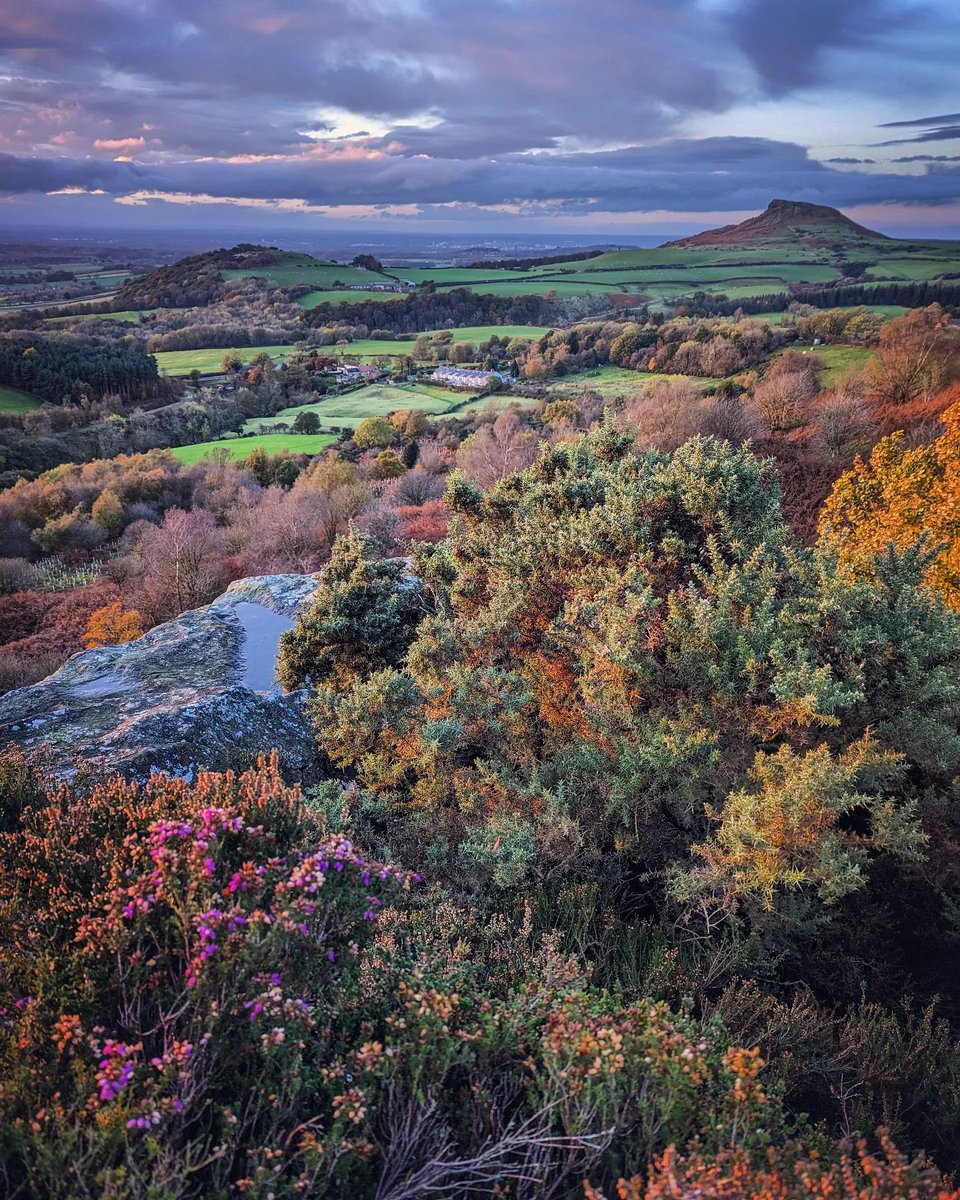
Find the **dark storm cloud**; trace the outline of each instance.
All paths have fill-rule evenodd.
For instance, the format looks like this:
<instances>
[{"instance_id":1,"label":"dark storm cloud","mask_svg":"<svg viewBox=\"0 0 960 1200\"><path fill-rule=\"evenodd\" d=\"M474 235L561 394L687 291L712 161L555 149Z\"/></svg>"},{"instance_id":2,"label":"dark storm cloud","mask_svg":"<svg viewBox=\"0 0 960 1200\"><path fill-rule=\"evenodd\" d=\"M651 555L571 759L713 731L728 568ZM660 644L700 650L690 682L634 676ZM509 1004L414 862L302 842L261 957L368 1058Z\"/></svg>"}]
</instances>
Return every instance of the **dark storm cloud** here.
<instances>
[{"instance_id":1,"label":"dark storm cloud","mask_svg":"<svg viewBox=\"0 0 960 1200\"><path fill-rule=\"evenodd\" d=\"M508 155L495 162L485 158L449 160L375 152L359 159L347 153L285 161L185 162L164 164L92 163L88 160L12 158L0 159L0 185L8 192L50 191L71 188L99 188L116 197L202 196L268 201L281 197L317 206L415 204L427 209L437 205L518 205L565 213L745 209L763 207L773 194L849 206L894 200L904 203L947 203L960 197L960 170L940 167L921 176L832 171L795 145L751 138L714 138L695 141L661 142L655 146L589 154Z\"/></svg>"},{"instance_id":2,"label":"dark storm cloud","mask_svg":"<svg viewBox=\"0 0 960 1200\"><path fill-rule=\"evenodd\" d=\"M822 77L825 53L831 50L870 45L891 32L891 27L904 27L908 17L894 4L878 0L806 0L802 3L786 3L782 0L746 0L734 14L732 22L735 39L751 61L770 95L783 95L795 89L816 83Z\"/></svg>"},{"instance_id":3,"label":"dark storm cloud","mask_svg":"<svg viewBox=\"0 0 960 1200\"><path fill-rule=\"evenodd\" d=\"M930 130L911 138L894 139L876 143L879 146L890 146L907 144L960 139L960 125L944 126Z\"/></svg>"},{"instance_id":4,"label":"dark storm cloud","mask_svg":"<svg viewBox=\"0 0 960 1200\"><path fill-rule=\"evenodd\" d=\"M120 197L139 192L302 201L309 204L552 205L559 211L749 208L779 194L848 204L897 199L941 203L956 183L932 158L923 176L835 170L810 158L802 147L764 137L681 139L684 124L765 97L781 97L816 85L837 53L846 54L844 82L855 92L871 72L858 57L894 43L903 61L933 61L916 40L944 27L933 19L949 0L807 0L789 5L779 0L564 0L487 0L482 7L449 0L100 0L0 0L0 152L0 190L12 195L79 187ZM906 141L936 141L952 130L955 115L890 123L912 128ZM872 165L850 153L833 165Z\"/></svg>"}]
</instances>

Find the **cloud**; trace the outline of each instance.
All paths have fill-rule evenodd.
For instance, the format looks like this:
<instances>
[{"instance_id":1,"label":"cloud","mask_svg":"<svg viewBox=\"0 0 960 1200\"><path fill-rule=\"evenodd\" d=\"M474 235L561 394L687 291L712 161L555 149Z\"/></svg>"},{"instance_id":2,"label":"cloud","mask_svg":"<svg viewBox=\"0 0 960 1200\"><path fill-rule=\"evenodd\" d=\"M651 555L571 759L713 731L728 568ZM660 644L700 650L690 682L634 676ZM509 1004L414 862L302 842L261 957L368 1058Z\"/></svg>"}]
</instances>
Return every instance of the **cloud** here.
<instances>
[{"instance_id":1,"label":"cloud","mask_svg":"<svg viewBox=\"0 0 960 1200\"><path fill-rule=\"evenodd\" d=\"M960 113L953 113L944 115L886 122L880 123L879 128L896 128L941 126L949 123L960 122Z\"/></svg>"},{"instance_id":2,"label":"cloud","mask_svg":"<svg viewBox=\"0 0 960 1200\"><path fill-rule=\"evenodd\" d=\"M960 114L955 113L944 115L882 123L878 128L897 128L924 129L912 137L901 138L875 143L879 146L892 146L904 144L960 139Z\"/></svg>"},{"instance_id":3,"label":"cloud","mask_svg":"<svg viewBox=\"0 0 960 1200\"><path fill-rule=\"evenodd\" d=\"M145 147L146 143L145 139L141 136L134 137L126 137L111 139L96 139L93 144L95 148L100 149L114 151L131 151Z\"/></svg>"},{"instance_id":4,"label":"cloud","mask_svg":"<svg viewBox=\"0 0 960 1200\"><path fill-rule=\"evenodd\" d=\"M923 162L929 163L946 162L960 162L960 155L931 155L920 154L894 158L890 161L899 164Z\"/></svg>"},{"instance_id":5,"label":"cloud","mask_svg":"<svg viewBox=\"0 0 960 1200\"><path fill-rule=\"evenodd\" d=\"M836 157L820 163L793 141L750 136L685 139L682 134L708 118L798 95L810 107L812 130L829 126L832 112L820 90L827 86L849 107L897 79L898 100L881 111L908 141L934 141L949 136L959 116L912 118L909 112L948 106L940 95L914 98L904 78L952 82L960 32L952 0L812 0L790 5L778 0L581 0L487 0L480 10L459 0L225 0L201 6L194 0L0 0L0 154L0 190L17 195L72 187L160 204L154 197L205 197L306 207L471 205L499 211L705 211L762 207L773 193L841 203L943 203L954 186L947 158L930 158L928 172L909 174L873 162L857 144L829 147Z\"/></svg>"},{"instance_id":6,"label":"cloud","mask_svg":"<svg viewBox=\"0 0 960 1200\"><path fill-rule=\"evenodd\" d=\"M901 26L907 21L906 13L884 0L806 0L802 3L785 3L781 0L747 0L733 13L732 22L735 39L752 63L769 95L782 96L795 89L815 84L824 78L829 51L871 46L890 34L890 25Z\"/></svg>"},{"instance_id":7,"label":"cloud","mask_svg":"<svg viewBox=\"0 0 960 1200\"><path fill-rule=\"evenodd\" d=\"M498 158L445 159L401 152L400 148L322 144L295 156L254 156L217 160L140 163L83 159L0 156L0 190L12 193L51 192L69 188L102 189L113 197L141 202L165 198L171 203L230 201L297 208L355 206L471 206L494 210L501 206L518 206L518 211L559 213L746 210L764 207L773 194L845 206L888 202L942 204L960 199L960 169L935 167L920 175L831 169L794 144L754 138L668 139L649 146L605 151L508 155Z\"/></svg>"}]
</instances>

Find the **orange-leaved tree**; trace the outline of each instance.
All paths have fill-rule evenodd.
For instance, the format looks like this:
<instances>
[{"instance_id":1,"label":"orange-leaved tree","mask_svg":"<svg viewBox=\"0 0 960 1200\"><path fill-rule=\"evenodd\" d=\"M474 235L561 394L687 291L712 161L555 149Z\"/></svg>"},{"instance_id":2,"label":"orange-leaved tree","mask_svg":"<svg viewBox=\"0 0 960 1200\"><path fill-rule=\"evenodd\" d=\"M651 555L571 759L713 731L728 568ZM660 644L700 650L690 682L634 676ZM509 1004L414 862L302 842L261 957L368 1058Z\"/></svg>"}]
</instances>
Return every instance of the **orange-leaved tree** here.
<instances>
[{"instance_id":1,"label":"orange-leaved tree","mask_svg":"<svg viewBox=\"0 0 960 1200\"><path fill-rule=\"evenodd\" d=\"M118 600L94 611L91 615L83 637L85 648L90 649L127 643L141 637L144 633L140 611L133 609L124 609L122 602Z\"/></svg>"},{"instance_id":2,"label":"orange-leaved tree","mask_svg":"<svg viewBox=\"0 0 960 1200\"><path fill-rule=\"evenodd\" d=\"M943 434L930 444L911 448L903 431L881 439L867 461L858 457L852 469L837 481L822 510L819 523L822 543L838 547L842 561L860 570L869 569L871 562L891 544L900 551L914 544L926 533L931 551L924 578L954 609L960 609L960 403L954 404L942 414Z\"/></svg>"}]
</instances>

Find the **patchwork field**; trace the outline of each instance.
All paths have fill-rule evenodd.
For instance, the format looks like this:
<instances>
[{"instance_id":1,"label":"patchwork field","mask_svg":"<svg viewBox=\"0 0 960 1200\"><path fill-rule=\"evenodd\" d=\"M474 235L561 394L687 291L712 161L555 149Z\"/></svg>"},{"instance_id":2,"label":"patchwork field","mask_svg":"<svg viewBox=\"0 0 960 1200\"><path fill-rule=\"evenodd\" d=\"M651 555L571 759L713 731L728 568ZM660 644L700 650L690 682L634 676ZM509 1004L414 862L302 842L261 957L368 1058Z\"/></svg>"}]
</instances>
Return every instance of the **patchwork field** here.
<instances>
[{"instance_id":1,"label":"patchwork field","mask_svg":"<svg viewBox=\"0 0 960 1200\"><path fill-rule=\"evenodd\" d=\"M368 284L377 282L392 283L397 282L387 274L316 259L304 254L286 253L276 265L238 270L226 270L222 272L224 279L255 277L263 278L279 287L289 287L299 284L308 284L319 290L331 289L337 285Z\"/></svg>"},{"instance_id":2,"label":"patchwork field","mask_svg":"<svg viewBox=\"0 0 960 1200\"><path fill-rule=\"evenodd\" d=\"M258 353L266 351L277 361L281 361L291 350L291 346L281 345L272 346L202 349L158 352L155 355L160 373L172 376L181 376L190 374L194 369L204 374L220 373L224 357L229 353L237 353L246 364Z\"/></svg>"},{"instance_id":3,"label":"patchwork field","mask_svg":"<svg viewBox=\"0 0 960 1200\"><path fill-rule=\"evenodd\" d=\"M232 460L244 460L255 447L262 447L269 455L287 451L292 454L317 454L334 441L334 437L328 434L302 435L291 433L281 433L256 436L222 439L174 448L170 451L178 460L186 465L194 465L209 453L224 450Z\"/></svg>"},{"instance_id":4,"label":"patchwork field","mask_svg":"<svg viewBox=\"0 0 960 1200\"><path fill-rule=\"evenodd\" d=\"M15 388L0 385L0 412L14 414L29 412L41 407L41 403L27 393Z\"/></svg>"},{"instance_id":5,"label":"patchwork field","mask_svg":"<svg viewBox=\"0 0 960 1200\"><path fill-rule=\"evenodd\" d=\"M904 306L892 305L864 305L868 312L880 315L889 320L902 315L908 310ZM792 315L784 311L752 314L753 319L769 321L774 324L784 324L788 319L792 319ZM839 306L841 311L852 312L861 306Z\"/></svg>"},{"instance_id":6,"label":"patchwork field","mask_svg":"<svg viewBox=\"0 0 960 1200\"><path fill-rule=\"evenodd\" d=\"M411 339L382 340L366 339L354 341L342 346L321 348L319 352L331 354L349 360L412 355L415 342ZM494 336L533 341L552 331L548 327L510 325L504 326L454 327L450 329L454 342L471 342L476 346ZM431 337L436 331L428 331L419 336Z\"/></svg>"},{"instance_id":7,"label":"patchwork field","mask_svg":"<svg viewBox=\"0 0 960 1200\"><path fill-rule=\"evenodd\" d=\"M292 424L299 412L315 412L325 427L355 428L365 417L384 416L400 409L411 409L433 415L441 415L469 400L476 393L451 391L419 383L414 385L374 384L342 396L334 396L309 404L290 407L271 417L255 417L245 422L244 431L253 433L268 429L280 424Z\"/></svg>"}]
</instances>

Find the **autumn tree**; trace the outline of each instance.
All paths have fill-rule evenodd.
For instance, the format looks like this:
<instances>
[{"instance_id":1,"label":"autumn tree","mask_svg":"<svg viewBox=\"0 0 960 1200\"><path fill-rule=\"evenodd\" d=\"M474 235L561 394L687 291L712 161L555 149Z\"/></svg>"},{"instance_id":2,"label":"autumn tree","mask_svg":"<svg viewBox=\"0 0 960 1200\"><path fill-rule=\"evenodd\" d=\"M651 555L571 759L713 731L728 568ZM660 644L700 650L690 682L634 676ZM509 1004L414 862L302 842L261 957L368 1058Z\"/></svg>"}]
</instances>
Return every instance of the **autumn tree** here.
<instances>
[{"instance_id":1,"label":"autumn tree","mask_svg":"<svg viewBox=\"0 0 960 1200\"><path fill-rule=\"evenodd\" d=\"M463 442L457 452L457 464L467 477L485 487L491 486L499 480L532 462L537 453L537 441L531 429L522 423L516 413L508 410L498 415L493 422L481 425L476 432Z\"/></svg>"},{"instance_id":2,"label":"autumn tree","mask_svg":"<svg viewBox=\"0 0 960 1200\"><path fill-rule=\"evenodd\" d=\"M111 489L105 489L92 505L91 514L93 521L102 527L108 536L115 537L122 531L124 516L124 510L122 502L116 492Z\"/></svg>"},{"instance_id":3,"label":"autumn tree","mask_svg":"<svg viewBox=\"0 0 960 1200\"><path fill-rule=\"evenodd\" d=\"M395 479L405 474L406 468L393 449L388 448L380 452L376 459L375 472L378 479Z\"/></svg>"},{"instance_id":4,"label":"autumn tree","mask_svg":"<svg viewBox=\"0 0 960 1200\"><path fill-rule=\"evenodd\" d=\"M389 446L394 441L395 433L388 419L384 417L378 416L374 417L368 417L361 421L354 432L353 439L358 448L365 450Z\"/></svg>"},{"instance_id":5,"label":"autumn tree","mask_svg":"<svg viewBox=\"0 0 960 1200\"><path fill-rule=\"evenodd\" d=\"M812 402L819 390L816 372L816 360L808 360L795 352L787 352L772 363L761 382L755 387L752 402L753 409L770 431L779 432L787 431L805 423L809 416Z\"/></svg>"},{"instance_id":6,"label":"autumn tree","mask_svg":"<svg viewBox=\"0 0 960 1200\"><path fill-rule=\"evenodd\" d=\"M228 578L223 558L223 536L212 517L204 511L171 509L159 527L150 526L144 533L134 554L138 603L152 621L161 621L210 602L224 589Z\"/></svg>"},{"instance_id":7,"label":"autumn tree","mask_svg":"<svg viewBox=\"0 0 960 1200\"><path fill-rule=\"evenodd\" d=\"M922 397L934 395L960 376L960 337L950 315L938 303L921 309L914 309L886 324L880 334L879 345L867 366L866 376L869 389L881 401L900 404Z\"/></svg>"},{"instance_id":8,"label":"autumn tree","mask_svg":"<svg viewBox=\"0 0 960 1200\"><path fill-rule=\"evenodd\" d=\"M84 644L86 649L122 644L135 640L143 635L141 612L135 609L125 609L121 601L116 601L97 610L91 614L84 636Z\"/></svg>"}]
</instances>

